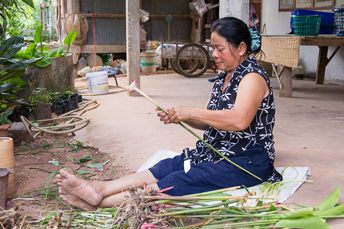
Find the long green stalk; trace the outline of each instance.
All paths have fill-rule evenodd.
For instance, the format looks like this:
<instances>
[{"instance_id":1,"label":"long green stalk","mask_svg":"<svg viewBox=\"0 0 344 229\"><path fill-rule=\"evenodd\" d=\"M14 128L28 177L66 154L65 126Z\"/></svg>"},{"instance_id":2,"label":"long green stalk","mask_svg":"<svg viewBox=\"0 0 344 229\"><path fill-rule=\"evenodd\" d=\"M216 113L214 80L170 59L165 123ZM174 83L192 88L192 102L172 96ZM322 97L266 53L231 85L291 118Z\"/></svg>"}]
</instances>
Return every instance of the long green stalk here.
<instances>
[{"instance_id":1,"label":"long green stalk","mask_svg":"<svg viewBox=\"0 0 344 229\"><path fill-rule=\"evenodd\" d=\"M224 224L212 225L208 225L201 228L207 229L224 228L232 228L241 227L258 226L265 226L274 224L279 220L263 220L259 221L246 222L230 223Z\"/></svg>"},{"instance_id":2,"label":"long green stalk","mask_svg":"<svg viewBox=\"0 0 344 229\"><path fill-rule=\"evenodd\" d=\"M236 190L240 188L240 186L236 186L232 187L226 188L214 190L205 192L192 194L186 196L200 196L211 195L220 193L230 191Z\"/></svg>"},{"instance_id":3,"label":"long green stalk","mask_svg":"<svg viewBox=\"0 0 344 229\"><path fill-rule=\"evenodd\" d=\"M233 215L229 214L213 215L191 215L184 216L182 217L187 217L198 218L196 217L203 218L236 218L240 219L245 218L251 218L264 217L268 217L270 216L268 212L267 214L253 214L239 215L235 214ZM177 216L176 216L177 218L179 217ZM275 213L274 211L273 213Z\"/></svg>"},{"instance_id":4,"label":"long green stalk","mask_svg":"<svg viewBox=\"0 0 344 229\"><path fill-rule=\"evenodd\" d=\"M237 201L219 201L219 203L213 204L206 204L202 202L196 202L198 203L193 202L188 205L188 208L191 209L200 209L204 208L211 209L217 207L225 207L220 211L224 211L228 205L229 204L233 204L239 202ZM185 208L168 208L167 207L166 212L174 212L181 211L185 210ZM245 214L239 211L233 211L229 213L240 215ZM216 212L211 212L214 213Z\"/></svg>"},{"instance_id":5,"label":"long green stalk","mask_svg":"<svg viewBox=\"0 0 344 229\"><path fill-rule=\"evenodd\" d=\"M194 136L199 140L201 141L216 153L230 163L238 168L252 176L261 181L262 181L262 179L256 175L249 171L244 168L231 160L224 155L215 148L210 144L206 141L204 140L198 135L193 131L191 129L188 125L182 122L178 123L186 130ZM129 90L133 90L132 89L136 91L141 95L147 99L153 104L160 110L167 114L169 113L164 109L164 108L159 105L151 98L146 94L136 87L135 82L134 82L129 86Z\"/></svg>"},{"instance_id":6,"label":"long green stalk","mask_svg":"<svg viewBox=\"0 0 344 229\"><path fill-rule=\"evenodd\" d=\"M223 193L223 192L236 190L240 188L240 186L235 186L233 187L232 187L221 189L214 190L205 192L192 194L188 195L186 195L187 197L200 196L212 195L214 194ZM171 202L171 200L158 200L160 201L156 201L155 203L160 204L165 204Z\"/></svg>"},{"instance_id":7,"label":"long green stalk","mask_svg":"<svg viewBox=\"0 0 344 229\"><path fill-rule=\"evenodd\" d=\"M223 207L215 207L213 208L202 208L192 209L184 210L176 212L172 212L157 214L156 216L160 217L165 216L172 216L176 215L187 214L201 212L213 211L223 209Z\"/></svg>"},{"instance_id":8,"label":"long green stalk","mask_svg":"<svg viewBox=\"0 0 344 229\"><path fill-rule=\"evenodd\" d=\"M225 196L142 196L143 199L150 200L164 200L183 201L204 200L220 200L218 201L227 200L234 200L253 199L261 199L258 197L249 197L235 196L231 196L227 195Z\"/></svg>"}]
</instances>

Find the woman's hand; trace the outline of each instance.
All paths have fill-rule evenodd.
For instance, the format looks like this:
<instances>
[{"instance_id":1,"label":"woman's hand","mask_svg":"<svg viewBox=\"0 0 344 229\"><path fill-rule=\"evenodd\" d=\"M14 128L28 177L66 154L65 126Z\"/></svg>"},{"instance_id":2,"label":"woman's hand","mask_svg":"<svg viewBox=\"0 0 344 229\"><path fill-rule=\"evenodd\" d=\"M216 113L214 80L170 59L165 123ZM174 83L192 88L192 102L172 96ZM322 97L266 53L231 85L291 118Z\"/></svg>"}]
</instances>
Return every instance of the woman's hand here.
<instances>
[{"instance_id":1,"label":"woman's hand","mask_svg":"<svg viewBox=\"0 0 344 229\"><path fill-rule=\"evenodd\" d=\"M155 109L158 111L157 116L160 117L160 121L164 122L164 124L168 124L172 123L168 114L169 112L170 114L172 112L172 108L165 108L165 111L168 112L168 113L167 113L166 113L158 108Z\"/></svg>"},{"instance_id":2,"label":"woman's hand","mask_svg":"<svg viewBox=\"0 0 344 229\"><path fill-rule=\"evenodd\" d=\"M191 116L191 108L183 106L175 106L177 107L172 107L165 109L167 112L167 114L164 112L158 109L157 110L159 111L157 115L161 118L159 119L165 123L163 124L168 124L173 123L180 124L178 123L183 122L189 120Z\"/></svg>"}]
</instances>

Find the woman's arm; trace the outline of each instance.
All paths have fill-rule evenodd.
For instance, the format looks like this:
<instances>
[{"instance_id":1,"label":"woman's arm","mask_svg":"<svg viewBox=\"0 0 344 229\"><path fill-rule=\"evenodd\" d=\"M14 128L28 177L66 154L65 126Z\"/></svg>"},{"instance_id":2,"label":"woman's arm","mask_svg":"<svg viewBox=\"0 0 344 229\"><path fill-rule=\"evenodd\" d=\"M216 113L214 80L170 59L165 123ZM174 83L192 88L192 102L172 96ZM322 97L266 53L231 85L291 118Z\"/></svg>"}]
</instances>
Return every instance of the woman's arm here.
<instances>
[{"instance_id":1,"label":"woman's arm","mask_svg":"<svg viewBox=\"0 0 344 229\"><path fill-rule=\"evenodd\" d=\"M261 76L256 73L249 73L240 83L238 89L236 100L233 108L229 110L210 110L180 106L171 109L165 120L165 123L177 123L181 122L192 123L196 123L201 127L211 126L217 129L228 131L240 131L246 129L250 124L255 116L258 109L263 99L268 95L269 91L267 83Z\"/></svg>"}]
</instances>

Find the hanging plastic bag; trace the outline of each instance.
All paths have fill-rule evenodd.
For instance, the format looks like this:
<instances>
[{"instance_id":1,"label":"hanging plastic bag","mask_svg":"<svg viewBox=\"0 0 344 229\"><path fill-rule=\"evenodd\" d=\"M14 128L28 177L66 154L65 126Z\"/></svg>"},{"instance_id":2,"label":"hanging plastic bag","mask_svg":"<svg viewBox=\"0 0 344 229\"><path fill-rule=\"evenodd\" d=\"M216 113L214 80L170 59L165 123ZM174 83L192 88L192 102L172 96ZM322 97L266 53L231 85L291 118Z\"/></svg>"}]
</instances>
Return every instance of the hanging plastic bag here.
<instances>
[{"instance_id":1,"label":"hanging plastic bag","mask_svg":"<svg viewBox=\"0 0 344 229\"><path fill-rule=\"evenodd\" d=\"M190 9L200 17L202 17L208 10L207 6L204 0L193 0L189 5Z\"/></svg>"}]
</instances>

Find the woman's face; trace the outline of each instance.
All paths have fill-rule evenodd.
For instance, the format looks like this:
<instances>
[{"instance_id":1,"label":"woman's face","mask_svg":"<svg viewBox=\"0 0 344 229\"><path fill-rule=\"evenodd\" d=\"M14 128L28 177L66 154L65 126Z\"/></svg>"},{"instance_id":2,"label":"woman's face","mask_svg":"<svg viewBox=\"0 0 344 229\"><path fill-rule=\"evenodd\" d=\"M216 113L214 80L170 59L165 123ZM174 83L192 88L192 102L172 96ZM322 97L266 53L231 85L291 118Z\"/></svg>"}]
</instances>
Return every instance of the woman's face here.
<instances>
[{"instance_id":1,"label":"woman's face","mask_svg":"<svg viewBox=\"0 0 344 229\"><path fill-rule=\"evenodd\" d=\"M212 43L213 52L212 56L219 70L226 71L230 72L240 65L246 52L246 46L243 42L237 47L235 47L231 44L227 42L225 38L221 36L216 32L212 32L211 37L211 45Z\"/></svg>"}]
</instances>

